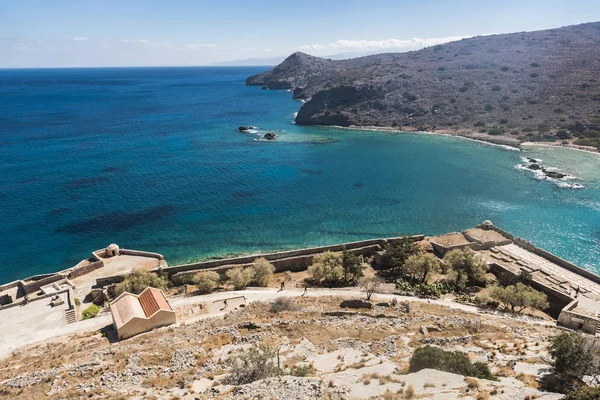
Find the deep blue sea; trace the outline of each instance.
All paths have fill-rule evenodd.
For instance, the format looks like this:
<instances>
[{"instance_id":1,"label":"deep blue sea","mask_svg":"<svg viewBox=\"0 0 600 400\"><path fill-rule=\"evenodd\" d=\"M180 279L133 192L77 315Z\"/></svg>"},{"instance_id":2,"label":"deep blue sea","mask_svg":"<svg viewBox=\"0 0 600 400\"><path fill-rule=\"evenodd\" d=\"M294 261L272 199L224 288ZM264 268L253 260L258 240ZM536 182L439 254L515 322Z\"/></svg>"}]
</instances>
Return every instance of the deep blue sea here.
<instances>
[{"instance_id":1,"label":"deep blue sea","mask_svg":"<svg viewBox=\"0 0 600 400\"><path fill-rule=\"evenodd\" d=\"M297 126L292 121L301 104L286 91L270 91L244 85L244 78L265 68L144 68L0 70L0 282L70 267L95 250L114 242L123 247L160 252L173 264L217 256L320 245L392 235L422 233L430 235L467 229L489 218L496 224L590 270L600 272L600 161L596 155L559 149L534 148L525 153L454 138L431 135L357 131ZM523 155L537 157L579 177L583 190L562 189L552 182L535 179L531 173L515 168ZM259 141L256 134L238 133L237 125L253 125L279 134L276 142Z\"/></svg>"}]
</instances>

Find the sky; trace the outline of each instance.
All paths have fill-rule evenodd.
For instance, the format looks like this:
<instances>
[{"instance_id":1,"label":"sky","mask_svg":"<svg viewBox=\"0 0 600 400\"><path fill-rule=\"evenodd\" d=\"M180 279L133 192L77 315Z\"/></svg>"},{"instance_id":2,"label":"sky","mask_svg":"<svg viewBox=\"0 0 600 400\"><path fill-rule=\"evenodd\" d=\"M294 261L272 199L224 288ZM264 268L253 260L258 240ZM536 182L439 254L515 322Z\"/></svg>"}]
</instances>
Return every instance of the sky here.
<instances>
[{"instance_id":1,"label":"sky","mask_svg":"<svg viewBox=\"0 0 600 400\"><path fill-rule=\"evenodd\" d=\"M471 36L545 29L600 20L600 0L495 0L416 0L412 1L394 0L280 0L276 1L258 0L96 0L83 1L55 0L0 0L0 68L143 66L184 66L209 65L227 61L254 58L272 59L300 51L319 56L358 52L366 53L407 51Z\"/></svg>"}]
</instances>

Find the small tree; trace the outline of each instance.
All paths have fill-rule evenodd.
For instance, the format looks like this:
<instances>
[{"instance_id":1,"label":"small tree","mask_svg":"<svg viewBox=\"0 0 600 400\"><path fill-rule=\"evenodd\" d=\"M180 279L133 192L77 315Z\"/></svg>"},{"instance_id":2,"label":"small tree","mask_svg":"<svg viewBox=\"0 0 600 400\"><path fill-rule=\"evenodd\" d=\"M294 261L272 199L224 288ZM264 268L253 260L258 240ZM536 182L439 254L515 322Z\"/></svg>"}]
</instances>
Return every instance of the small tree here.
<instances>
[{"instance_id":1,"label":"small tree","mask_svg":"<svg viewBox=\"0 0 600 400\"><path fill-rule=\"evenodd\" d=\"M344 273L344 282L354 281L359 278L363 276L364 266L359 258L355 254L350 251L345 250L342 254L342 265Z\"/></svg>"},{"instance_id":2,"label":"small tree","mask_svg":"<svg viewBox=\"0 0 600 400\"><path fill-rule=\"evenodd\" d=\"M254 277L254 271L250 268L235 267L227 271L226 275L233 285L235 290L242 290L246 288L250 283Z\"/></svg>"},{"instance_id":3,"label":"small tree","mask_svg":"<svg viewBox=\"0 0 600 400\"><path fill-rule=\"evenodd\" d=\"M514 312L520 312L527 308L534 308L542 310L548 308L547 296L529 286L519 282L517 284L504 287L494 287L491 293L491 297L503 304L504 308L509 309Z\"/></svg>"},{"instance_id":4,"label":"small tree","mask_svg":"<svg viewBox=\"0 0 600 400\"><path fill-rule=\"evenodd\" d=\"M193 280L194 283L201 294L208 294L212 292L218 284L220 280L220 277L218 273L214 271L203 271L205 272L200 272L194 275Z\"/></svg>"},{"instance_id":5,"label":"small tree","mask_svg":"<svg viewBox=\"0 0 600 400\"><path fill-rule=\"evenodd\" d=\"M164 290L167 286L167 279L149 271L138 268L132 270L124 279L124 280L116 285L114 291L115 296L118 296L124 292L127 292L135 294L139 294L148 287L152 287Z\"/></svg>"},{"instance_id":6,"label":"small tree","mask_svg":"<svg viewBox=\"0 0 600 400\"><path fill-rule=\"evenodd\" d=\"M359 284L366 294L366 298L369 302L372 296L372 295L378 291L380 287L383 283L382 279L376 276L371 276L369 277L364 277L359 280Z\"/></svg>"},{"instance_id":7,"label":"small tree","mask_svg":"<svg viewBox=\"0 0 600 400\"><path fill-rule=\"evenodd\" d=\"M267 260L264 258L260 258L255 260L251 268L252 268L254 276L253 280L256 285L262 287L267 287L275 271L275 267Z\"/></svg>"},{"instance_id":8,"label":"small tree","mask_svg":"<svg viewBox=\"0 0 600 400\"><path fill-rule=\"evenodd\" d=\"M549 349L550 354L554 359L554 367L557 374L566 377L574 377L581 380L585 377L591 377L595 384L600 384L600 340L594 337L590 337L579 334L568 332L553 337Z\"/></svg>"},{"instance_id":9,"label":"small tree","mask_svg":"<svg viewBox=\"0 0 600 400\"><path fill-rule=\"evenodd\" d=\"M271 303L270 312L274 313L278 313L282 311L294 311L298 310L298 306L296 305L295 301L292 297L288 297L282 296L284 297L279 297L275 299L273 303Z\"/></svg>"},{"instance_id":10,"label":"small tree","mask_svg":"<svg viewBox=\"0 0 600 400\"><path fill-rule=\"evenodd\" d=\"M341 253L327 251L317 255L313 258L313 262L311 266L309 266L308 271L312 278L316 283L323 281L331 283L339 283L343 278L344 271L342 266L343 262L343 258Z\"/></svg>"},{"instance_id":11,"label":"small tree","mask_svg":"<svg viewBox=\"0 0 600 400\"><path fill-rule=\"evenodd\" d=\"M383 263L385 267L393 268L395 269L403 266L406 260L412 255L419 253L421 249L418 244L412 241L407 238L403 238L390 244L383 256Z\"/></svg>"},{"instance_id":12,"label":"small tree","mask_svg":"<svg viewBox=\"0 0 600 400\"><path fill-rule=\"evenodd\" d=\"M420 253L409 256L404 265L403 270L414 279L419 281L422 283L427 283L430 274L436 273L441 270L439 260L433 254L427 253Z\"/></svg>"},{"instance_id":13,"label":"small tree","mask_svg":"<svg viewBox=\"0 0 600 400\"><path fill-rule=\"evenodd\" d=\"M462 248L453 250L447 253L444 258L444 261L451 270L454 275L455 282L458 288L463 289L467 286L483 286L486 284L485 273L485 264L479 255L469 248Z\"/></svg>"}]
</instances>

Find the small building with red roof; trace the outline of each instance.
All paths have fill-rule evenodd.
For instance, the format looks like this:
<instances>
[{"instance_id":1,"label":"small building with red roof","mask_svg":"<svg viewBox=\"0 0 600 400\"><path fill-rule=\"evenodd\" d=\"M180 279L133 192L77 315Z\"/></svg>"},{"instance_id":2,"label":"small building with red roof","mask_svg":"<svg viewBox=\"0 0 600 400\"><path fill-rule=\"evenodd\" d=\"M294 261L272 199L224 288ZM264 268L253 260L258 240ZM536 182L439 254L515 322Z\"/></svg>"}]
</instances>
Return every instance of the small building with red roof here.
<instances>
[{"instance_id":1,"label":"small building with red roof","mask_svg":"<svg viewBox=\"0 0 600 400\"><path fill-rule=\"evenodd\" d=\"M143 292L138 295L126 292L117 297L110 305L111 312L113 320L113 324L118 334L119 339L125 339L141 333L149 331L156 328L173 324L177 322L176 314L171 307L162 291L156 288L148 287Z\"/></svg>"}]
</instances>

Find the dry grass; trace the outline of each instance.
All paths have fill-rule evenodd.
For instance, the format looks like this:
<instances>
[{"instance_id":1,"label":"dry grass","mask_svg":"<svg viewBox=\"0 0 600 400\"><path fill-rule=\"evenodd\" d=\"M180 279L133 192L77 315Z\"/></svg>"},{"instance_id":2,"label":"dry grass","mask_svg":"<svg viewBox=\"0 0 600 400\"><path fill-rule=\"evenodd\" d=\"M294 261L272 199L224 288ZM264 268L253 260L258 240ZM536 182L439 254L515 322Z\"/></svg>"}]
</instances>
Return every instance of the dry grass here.
<instances>
[{"instance_id":1,"label":"dry grass","mask_svg":"<svg viewBox=\"0 0 600 400\"><path fill-rule=\"evenodd\" d=\"M516 376L516 380L517 379L522 382L527 386L533 388L538 389L540 386L539 382L537 381L535 376L530 375L521 373Z\"/></svg>"}]
</instances>

